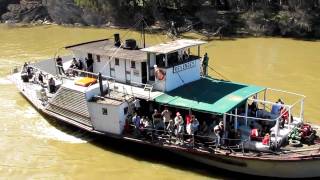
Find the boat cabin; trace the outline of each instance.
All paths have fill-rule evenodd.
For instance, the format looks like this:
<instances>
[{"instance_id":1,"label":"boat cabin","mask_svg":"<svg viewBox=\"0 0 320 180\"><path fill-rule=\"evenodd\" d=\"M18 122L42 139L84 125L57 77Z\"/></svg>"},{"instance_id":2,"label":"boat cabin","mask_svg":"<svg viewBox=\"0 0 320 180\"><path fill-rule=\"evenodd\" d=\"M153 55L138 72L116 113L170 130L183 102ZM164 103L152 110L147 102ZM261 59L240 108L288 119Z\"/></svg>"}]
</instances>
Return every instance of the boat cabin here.
<instances>
[{"instance_id":1,"label":"boat cabin","mask_svg":"<svg viewBox=\"0 0 320 180\"><path fill-rule=\"evenodd\" d=\"M101 73L106 77L113 79L117 82L133 85L149 84L154 89L163 92L167 92L190 82L200 79L200 68L201 64L200 51L200 45L204 44L207 42L196 40L178 40L141 49L137 45L136 41L132 39L127 39L124 44L120 44L120 36L116 33L115 36L114 41L107 39L98 40L65 47L73 52L75 58L81 60L86 66L86 61L92 61L93 73ZM192 55L190 48L192 48L197 46L197 55Z\"/></svg>"},{"instance_id":2,"label":"boat cabin","mask_svg":"<svg viewBox=\"0 0 320 180\"><path fill-rule=\"evenodd\" d=\"M164 92L168 92L179 87L189 83L200 79L201 60L200 53L200 45L204 44L207 42L196 40L192 40L182 39L180 40L173 41L142 49L141 51L147 52L147 59L149 68L148 71L148 79L150 82L154 82L154 88L160 91ZM192 47L197 47L197 55L191 54L190 48L194 48Z\"/></svg>"}]
</instances>

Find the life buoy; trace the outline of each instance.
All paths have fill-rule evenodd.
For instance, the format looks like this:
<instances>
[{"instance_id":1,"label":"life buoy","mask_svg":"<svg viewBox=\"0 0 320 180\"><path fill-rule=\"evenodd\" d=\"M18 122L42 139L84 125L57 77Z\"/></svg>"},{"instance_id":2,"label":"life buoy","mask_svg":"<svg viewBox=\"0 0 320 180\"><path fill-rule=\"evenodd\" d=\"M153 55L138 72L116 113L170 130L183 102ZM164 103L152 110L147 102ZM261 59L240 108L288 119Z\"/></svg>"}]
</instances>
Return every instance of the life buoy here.
<instances>
[{"instance_id":1,"label":"life buoy","mask_svg":"<svg viewBox=\"0 0 320 180\"><path fill-rule=\"evenodd\" d=\"M160 69L156 69L155 71L155 75L157 79L161 81L165 79L165 72L164 71Z\"/></svg>"},{"instance_id":2,"label":"life buoy","mask_svg":"<svg viewBox=\"0 0 320 180\"><path fill-rule=\"evenodd\" d=\"M302 145L302 143L298 140L289 140L289 145L293 147L301 147Z\"/></svg>"}]
</instances>

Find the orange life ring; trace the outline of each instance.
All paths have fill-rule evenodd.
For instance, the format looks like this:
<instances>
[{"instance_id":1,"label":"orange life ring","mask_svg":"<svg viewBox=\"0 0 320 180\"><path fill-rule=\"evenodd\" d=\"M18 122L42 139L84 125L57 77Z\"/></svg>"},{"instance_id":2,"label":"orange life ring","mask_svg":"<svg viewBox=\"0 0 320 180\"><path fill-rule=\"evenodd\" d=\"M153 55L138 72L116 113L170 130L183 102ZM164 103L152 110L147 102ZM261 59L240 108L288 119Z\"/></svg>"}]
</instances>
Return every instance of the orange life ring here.
<instances>
[{"instance_id":1,"label":"orange life ring","mask_svg":"<svg viewBox=\"0 0 320 180\"><path fill-rule=\"evenodd\" d=\"M165 79L165 72L164 71L160 69L156 69L155 74L156 78L161 81Z\"/></svg>"}]
</instances>

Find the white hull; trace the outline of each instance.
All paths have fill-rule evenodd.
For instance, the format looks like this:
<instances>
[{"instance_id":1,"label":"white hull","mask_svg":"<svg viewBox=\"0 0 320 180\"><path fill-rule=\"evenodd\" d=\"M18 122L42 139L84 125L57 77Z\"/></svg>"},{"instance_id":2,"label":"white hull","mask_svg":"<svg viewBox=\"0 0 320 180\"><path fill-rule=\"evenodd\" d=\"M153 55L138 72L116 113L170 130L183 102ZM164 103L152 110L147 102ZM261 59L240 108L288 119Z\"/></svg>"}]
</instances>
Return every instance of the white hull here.
<instances>
[{"instance_id":1,"label":"white hull","mask_svg":"<svg viewBox=\"0 0 320 180\"><path fill-rule=\"evenodd\" d=\"M207 156L198 155L180 151L175 153L177 153L183 156L202 163L219 168L240 173L252 175L271 177L288 178L305 178L320 177L320 158L316 159L305 160L301 159L297 160L270 160L254 159L250 159L238 157L232 157L224 155L217 155L213 154L211 157Z\"/></svg>"}]
</instances>

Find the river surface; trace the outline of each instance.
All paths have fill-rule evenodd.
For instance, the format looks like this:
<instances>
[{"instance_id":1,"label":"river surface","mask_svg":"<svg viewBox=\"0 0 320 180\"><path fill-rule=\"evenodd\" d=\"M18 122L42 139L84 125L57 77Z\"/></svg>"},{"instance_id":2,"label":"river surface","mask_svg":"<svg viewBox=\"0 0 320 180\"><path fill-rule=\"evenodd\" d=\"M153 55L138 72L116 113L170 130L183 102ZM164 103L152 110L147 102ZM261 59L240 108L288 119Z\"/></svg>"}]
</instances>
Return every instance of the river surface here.
<instances>
[{"instance_id":1,"label":"river surface","mask_svg":"<svg viewBox=\"0 0 320 180\"><path fill-rule=\"evenodd\" d=\"M122 37L140 38L139 33L127 32L123 30L84 28L76 28L53 26L29 27L19 28L0 25L0 161L0 177L11 179L210 179L233 178L240 177L236 174L226 172L205 166L185 159L170 153L148 147L97 137L42 116L24 99L6 77L14 66L22 64L26 61L32 61L52 57L55 53L64 54L68 53L62 47L80 42L111 37L114 32L120 32ZM245 38L243 39L228 39L211 41L201 49L201 54L208 52L210 59L210 66L229 80L298 92L307 96L305 104L305 120L320 124L320 42L275 38ZM166 36L160 35L147 35L147 44L159 43L167 40ZM210 76L220 77L213 71L209 71ZM193 34L186 34L185 37L198 37ZM292 101L289 97L288 101Z\"/></svg>"}]
</instances>

